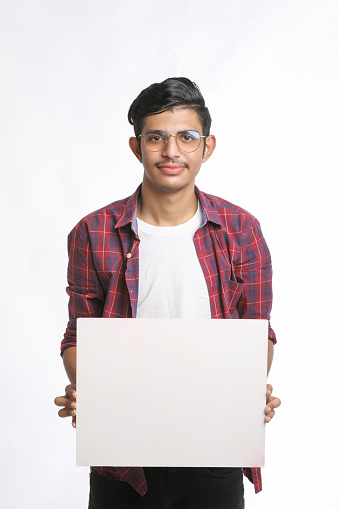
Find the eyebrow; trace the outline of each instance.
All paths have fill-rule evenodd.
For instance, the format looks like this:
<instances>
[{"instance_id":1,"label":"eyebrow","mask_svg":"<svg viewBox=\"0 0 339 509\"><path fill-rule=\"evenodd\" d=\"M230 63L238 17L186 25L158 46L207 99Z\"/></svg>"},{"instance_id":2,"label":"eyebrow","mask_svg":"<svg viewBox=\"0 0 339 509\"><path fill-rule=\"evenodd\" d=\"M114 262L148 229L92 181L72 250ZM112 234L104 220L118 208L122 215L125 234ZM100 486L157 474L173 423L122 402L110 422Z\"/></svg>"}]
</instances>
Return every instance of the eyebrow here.
<instances>
[{"instance_id":1,"label":"eyebrow","mask_svg":"<svg viewBox=\"0 0 339 509\"><path fill-rule=\"evenodd\" d=\"M167 135L167 131L158 129L148 129L144 134L151 132L154 133L166 133ZM186 132L193 132L198 133L200 132L195 129L183 129L179 131L177 131L177 133Z\"/></svg>"}]
</instances>

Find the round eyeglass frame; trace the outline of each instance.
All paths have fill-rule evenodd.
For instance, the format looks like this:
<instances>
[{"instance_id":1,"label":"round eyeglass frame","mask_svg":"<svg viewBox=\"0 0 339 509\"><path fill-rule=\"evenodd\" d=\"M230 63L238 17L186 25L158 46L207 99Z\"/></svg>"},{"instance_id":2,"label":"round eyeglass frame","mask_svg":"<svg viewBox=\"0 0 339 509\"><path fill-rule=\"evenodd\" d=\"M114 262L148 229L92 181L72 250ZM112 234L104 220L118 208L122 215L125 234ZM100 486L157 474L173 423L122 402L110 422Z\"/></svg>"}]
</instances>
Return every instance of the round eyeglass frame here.
<instances>
[{"instance_id":1,"label":"round eyeglass frame","mask_svg":"<svg viewBox=\"0 0 339 509\"><path fill-rule=\"evenodd\" d=\"M136 138L143 138L144 145L147 149L148 150L152 152L159 152L165 149L168 143L168 140L170 136L175 137L176 141L176 143L180 151L187 153L192 153L199 149L201 143L201 139L206 139L207 136L200 135L201 134L197 132L199 131L192 130L188 130L180 131L174 135L175 134L168 134L164 131L161 132L163 132L167 135L167 139L164 147L160 149L156 150L153 150L148 147L145 141L145 137L148 133L153 132L155 132L153 130L149 130L144 133L145 134L141 134ZM198 133L199 134L199 145L194 150L188 151L181 148L178 142L178 135L182 133L189 132L189 131L193 131Z\"/></svg>"}]
</instances>

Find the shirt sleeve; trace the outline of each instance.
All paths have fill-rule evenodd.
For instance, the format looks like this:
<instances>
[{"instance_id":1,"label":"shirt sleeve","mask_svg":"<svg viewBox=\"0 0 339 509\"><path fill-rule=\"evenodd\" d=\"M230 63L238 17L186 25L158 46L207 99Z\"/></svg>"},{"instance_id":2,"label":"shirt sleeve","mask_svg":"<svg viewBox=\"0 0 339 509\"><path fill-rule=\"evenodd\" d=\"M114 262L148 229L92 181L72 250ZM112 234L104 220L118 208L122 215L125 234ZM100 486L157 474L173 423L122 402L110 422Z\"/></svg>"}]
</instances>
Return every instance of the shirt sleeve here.
<instances>
[{"instance_id":1,"label":"shirt sleeve","mask_svg":"<svg viewBox=\"0 0 339 509\"><path fill-rule=\"evenodd\" d=\"M264 238L258 221L255 219L250 223L235 269L237 278L241 278L244 283L243 290L237 305L239 317L243 319L265 319L270 320L273 294L272 291L272 269L270 253ZM269 322L268 337L276 344L276 336Z\"/></svg>"},{"instance_id":2,"label":"shirt sleeve","mask_svg":"<svg viewBox=\"0 0 339 509\"><path fill-rule=\"evenodd\" d=\"M65 290L69 296L69 319L64 337L61 343L61 356L65 349L72 346L76 346L76 319L80 317L98 317L102 316L105 297L95 266L90 241L88 234L82 232L78 224L68 236L68 252L69 256L68 269L68 286Z\"/></svg>"}]
</instances>

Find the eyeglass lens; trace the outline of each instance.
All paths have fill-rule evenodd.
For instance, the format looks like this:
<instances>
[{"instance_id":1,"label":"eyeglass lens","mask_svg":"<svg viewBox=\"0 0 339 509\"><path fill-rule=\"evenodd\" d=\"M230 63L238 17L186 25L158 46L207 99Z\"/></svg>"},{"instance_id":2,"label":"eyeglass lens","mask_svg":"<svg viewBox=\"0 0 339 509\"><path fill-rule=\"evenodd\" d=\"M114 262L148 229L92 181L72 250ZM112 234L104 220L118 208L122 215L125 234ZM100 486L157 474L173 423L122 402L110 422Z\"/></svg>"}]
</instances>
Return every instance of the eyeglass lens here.
<instances>
[{"instance_id":1,"label":"eyeglass lens","mask_svg":"<svg viewBox=\"0 0 339 509\"><path fill-rule=\"evenodd\" d=\"M200 135L197 131L191 130L181 131L176 134L176 138L177 144L180 149L185 152L192 152L198 149L201 139ZM146 132L144 136L144 142L147 148L151 151L160 151L164 149L167 144L169 136L165 131L154 130Z\"/></svg>"}]
</instances>

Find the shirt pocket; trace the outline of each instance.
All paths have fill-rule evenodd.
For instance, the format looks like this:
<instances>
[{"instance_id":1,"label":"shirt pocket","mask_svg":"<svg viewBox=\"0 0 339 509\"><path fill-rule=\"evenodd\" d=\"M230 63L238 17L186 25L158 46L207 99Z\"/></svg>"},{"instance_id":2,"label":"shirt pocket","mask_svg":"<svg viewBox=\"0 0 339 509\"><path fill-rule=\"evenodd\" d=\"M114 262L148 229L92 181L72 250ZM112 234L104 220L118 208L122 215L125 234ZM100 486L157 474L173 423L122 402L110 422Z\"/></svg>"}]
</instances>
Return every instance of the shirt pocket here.
<instances>
[{"instance_id":1,"label":"shirt pocket","mask_svg":"<svg viewBox=\"0 0 339 509\"><path fill-rule=\"evenodd\" d=\"M224 309L226 314L226 318L239 318L236 308L237 303L238 303L242 293L244 285L244 281L240 277L236 277L236 281L232 280L228 280L222 281L222 293Z\"/></svg>"}]
</instances>

